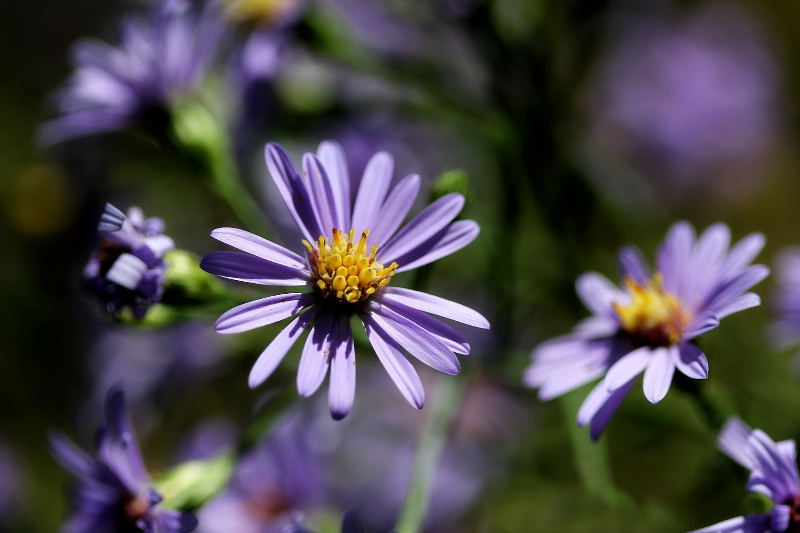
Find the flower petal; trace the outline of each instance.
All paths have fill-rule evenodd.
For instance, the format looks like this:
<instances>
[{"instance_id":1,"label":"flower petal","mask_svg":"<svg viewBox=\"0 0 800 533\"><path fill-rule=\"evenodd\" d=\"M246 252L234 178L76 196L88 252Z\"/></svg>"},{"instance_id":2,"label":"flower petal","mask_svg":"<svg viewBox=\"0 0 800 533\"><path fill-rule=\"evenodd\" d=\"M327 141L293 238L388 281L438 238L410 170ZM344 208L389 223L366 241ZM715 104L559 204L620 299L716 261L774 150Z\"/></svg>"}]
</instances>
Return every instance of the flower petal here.
<instances>
[{"instance_id":1,"label":"flower petal","mask_svg":"<svg viewBox=\"0 0 800 533\"><path fill-rule=\"evenodd\" d=\"M335 194L332 189L330 180L323 165L314 154L307 153L303 156L302 163L305 177L308 182L308 190L323 235L330 235L333 227L348 232L349 228L340 228L336 223L344 218L336 210L336 203Z\"/></svg>"},{"instance_id":2,"label":"flower petal","mask_svg":"<svg viewBox=\"0 0 800 533\"><path fill-rule=\"evenodd\" d=\"M371 317L368 313L363 313L361 317L368 337L377 355L390 377L407 401L418 409L422 409L425 399L423 386L417 373L410 362L406 359L399 346Z\"/></svg>"},{"instance_id":3,"label":"flower petal","mask_svg":"<svg viewBox=\"0 0 800 533\"><path fill-rule=\"evenodd\" d=\"M326 375L331 357L332 348L337 332L338 325L335 316L329 313L323 313L316 322L307 338L297 372L297 389L299 394L304 397L309 397L319 388Z\"/></svg>"},{"instance_id":4,"label":"flower petal","mask_svg":"<svg viewBox=\"0 0 800 533\"><path fill-rule=\"evenodd\" d=\"M355 392L356 366L354 344L349 320L345 315L338 319L338 329L335 335L334 349L331 356L331 372L329 388L329 406L332 417L336 420L340 420L348 414L353 405Z\"/></svg>"},{"instance_id":5,"label":"flower petal","mask_svg":"<svg viewBox=\"0 0 800 533\"><path fill-rule=\"evenodd\" d=\"M719 273L719 277L723 279L736 274L752 262L765 245L765 238L763 234L759 233L753 233L740 240L737 244L732 247L726 260Z\"/></svg>"},{"instance_id":6,"label":"flower petal","mask_svg":"<svg viewBox=\"0 0 800 533\"><path fill-rule=\"evenodd\" d=\"M671 384L675 368L672 355L669 349L665 348L660 348L652 351L652 359L645 370L643 383L644 393L648 400L654 404L662 400L668 391Z\"/></svg>"},{"instance_id":7,"label":"flower petal","mask_svg":"<svg viewBox=\"0 0 800 533\"><path fill-rule=\"evenodd\" d=\"M247 253L224 251L217 251L205 255L200 262L200 267L207 272L226 278L255 284L268 285L298 286L307 284L310 278L310 273L294 268L278 264Z\"/></svg>"},{"instance_id":8,"label":"flower petal","mask_svg":"<svg viewBox=\"0 0 800 533\"><path fill-rule=\"evenodd\" d=\"M730 417L721 430L716 442L718 447L727 455L736 462L748 469L752 469L752 460L747 451L749 437L753 430L737 417Z\"/></svg>"},{"instance_id":9,"label":"flower petal","mask_svg":"<svg viewBox=\"0 0 800 533\"><path fill-rule=\"evenodd\" d=\"M318 148L317 156L322 163L330 180L335 205L334 212L339 216L334 221L336 227L346 231L351 228L350 219L350 178L346 158L343 149L338 143L330 141L323 141Z\"/></svg>"},{"instance_id":10,"label":"flower petal","mask_svg":"<svg viewBox=\"0 0 800 533\"><path fill-rule=\"evenodd\" d=\"M634 379L613 391L609 391L603 382L599 383L590 393L584 401L578 412L577 421L580 427L590 424L590 437L594 442L599 438L613 415L616 411L632 387Z\"/></svg>"},{"instance_id":11,"label":"flower petal","mask_svg":"<svg viewBox=\"0 0 800 533\"><path fill-rule=\"evenodd\" d=\"M314 207L305 184L297 172L288 155L282 147L276 143L268 143L265 148L265 157L268 169L290 213L308 241L313 242L321 236L326 234L320 226Z\"/></svg>"},{"instance_id":12,"label":"flower petal","mask_svg":"<svg viewBox=\"0 0 800 533\"><path fill-rule=\"evenodd\" d=\"M759 514L755 515L751 515L736 517L702 529L695 530L688 533L768 533L770 531L770 517L766 514Z\"/></svg>"},{"instance_id":13,"label":"flower petal","mask_svg":"<svg viewBox=\"0 0 800 533\"><path fill-rule=\"evenodd\" d=\"M359 188L352 215L352 227L359 233L364 230L372 228L381 212L382 207L391 182L394 165L392 156L385 152L379 152L372 156L365 169Z\"/></svg>"},{"instance_id":14,"label":"flower petal","mask_svg":"<svg viewBox=\"0 0 800 533\"><path fill-rule=\"evenodd\" d=\"M218 333L228 334L244 332L271 324L292 316L314 303L314 295L307 293L293 293L273 296L249 302L235 307L224 313L216 322L215 329Z\"/></svg>"},{"instance_id":15,"label":"flower petal","mask_svg":"<svg viewBox=\"0 0 800 533\"><path fill-rule=\"evenodd\" d=\"M300 272L307 272L307 262L302 257L287 249L268 240L247 231L238 228L222 227L211 231L211 237L226 244L274 263L296 269Z\"/></svg>"},{"instance_id":16,"label":"flower petal","mask_svg":"<svg viewBox=\"0 0 800 533\"><path fill-rule=\"evenodd\" d=\"M248 382L250 388L255 388L265 381L275 370L299 336L305 329L312 322L319 312L317 308L311 308L298 317L279 333L275 338L262 353L256 361L250 372Z\"/></svg>"},{"instance_id":17,"label":"flower petal","mask_svg":"<svg viewBox=\"0 0 800 533\"><path fill-rule=\"evenodd\" d=\"M460 371L460 365L455 355L444 343L435 336L413 322L397 314L387 310L384 306L376 305L370 302L364 312L371 313L373 320L402 347L419 360L438 371L450 375L457 375Z\"/></svg>"},{"instance_id":18,"label":"flower petal","mask_svg":"<svg viewBox=\"0 0 800 533\"><path fill-rule=\"evenodd\" d=\"M458 303L420 291L404 288L388 286L384 290L384 299L388 299L405 304L421 311L433 314L475 327L486 329L490 327L488 320L478 313L470 308Z\"/></svg>"},{"instance_id":19,"label":"flower petal","mask_svg":"<svg viewBox=\"0 0 800 533\"><path fill-rule=\"evenodd\" d=\"M420 185L420 175L413 174L405 177L392 189L381 208L380 216L376 217L374 224L370 229L370 240L380 247L395 233L409 212L419 191Z\"/></svg>"},{"instance_id":20,"label":"flower petal","mask_svg":"<svg viewBox=\"0 0 800 533\"><path fill-rule=\"evenodd\" d=\"M614 312L613 303L625 304L630 300L630 296L625 292L621 290L605 277L600 274L593 272L588 272L580 276L576 282L576 291L579 297L586 307L593 313L597 315L607 315Z\"/></svg>"},{"instance_id":21,"label":"flower petal","mask_svg":"<svg viewBox=\"0 0 800 533\"><path fill-rule=\"evenodd\" d=\"M662 274L665 289L674 294L683 295L683 279L682 274L689 259L695 237L694 228L686 222L681 221L672 225L664 241L657 252L656 265L656 270Z\"/></svg>"},{"instance_id":22,"label":"flower petal","mask_svg":"<svg viewBox=\"0 0 800 533\"><path fill-rule=\"evenodd\" d=\"M649 267L647 263L639 250L632 246L626 246L619 252L619 261L623 275L628 275L633 277L634 281L641 285L645 285L651 276Z\"/></svg>"},{"instance_id":23,"label":"flower petal","mask_svg":"<svg viewBox=\"0 0 800 533\"><path fill-rule=\"evenodd\" d=\"M468 355L470 350L469 345L457 331L448 325L422 311L413 308L398 301L377 295L373 299L376 305L382 305L384 314L388 310L396 314L395 317L400 316L413 322L425 330L439 338L450 350L458 354Z\"/></svg>"},{"instance_id":24,"label":"flower petal","mask_svg":"<svg viewBox=\"0 0 800 533\"><path fill-rule=\"evenodd\" d=\"M604 381L606 388L610 391L616 390L629 382L645 370L652 359L653 355L653 351L648 347L641 347L624 356L610 367L605 377Z\"/></svg>"},{"instance_id":25,"label":"flower petal","mask_svg":"<svg viewBox=\"0 0 800 533\"><path fill-rule=\"evenodd\" d=\"M432 262L455 252L469 244L476 238L480 231L477 223L471 220L462 220L453 223L424 243L404 256L393 259L398 262L399 266L397 272L407 271Z\"/></svg>"},{"instance_id":26,"label":"flower petal","mask_svg":"<svg viewBox=\"0 0 800 533\"><path fill-rule=\"evenodd\" d=\"M465 200L461 194L455 193L450 193L438 199L429 205L398 232L383 246L379 252L380 256L389 262L394 261L414 251L442 230L456 217L463 207Z\"/></svg>"},{"instance_id":27,"label":"flower petal","mask_svg":"<svg viewBox=\"0 0 800 533\"><path fill-rule=\"evenodd\" d=\"M708 376L709 363L706 357L698 347L689 343L683 343L676 347L670 348L674 365L680 372L689 377L695 379L706 379Z\"/></svg>"}]
</instances>

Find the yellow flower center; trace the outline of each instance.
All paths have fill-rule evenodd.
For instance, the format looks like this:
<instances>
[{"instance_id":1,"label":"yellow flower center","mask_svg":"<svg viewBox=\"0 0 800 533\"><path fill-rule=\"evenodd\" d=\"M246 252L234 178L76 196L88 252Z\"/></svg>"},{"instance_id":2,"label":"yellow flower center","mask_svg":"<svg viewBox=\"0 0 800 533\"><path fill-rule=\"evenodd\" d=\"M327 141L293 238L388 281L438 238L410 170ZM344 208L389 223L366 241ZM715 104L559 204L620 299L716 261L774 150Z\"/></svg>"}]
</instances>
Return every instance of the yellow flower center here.
<instances>
[{"instance_id":1,"label":"yellow flower center","mask_svg":"<svg viewBox=\"0 0 800 533\"><path fill-rule=\"evenodd\" d=\"M369 230L365 230L358 241L354 240L355 230L351 229L348 236L334 227L332 234L332 238L329 242L324 235L313 245L304 239L303 243L309 250L308 258L314 280L314 287L324 297L338 302L357 303L365 300L379 288L388 285L398 266L396 262L386 267L376 260L377 245L373 243L367 255Z\"/></svg>"},{"instance_id":2,"label":"yellow flower center","mask_svg":"<svg viewBox=\"0 0 800 533\"><path fill-rule=\"evenodd\" d=\"M613 304L620 319L621 326L628 334L633 342L638 345L655 347L676 345L692 319L691 312L684 307L678 297L664 291L662 276L657 272L651 280L644 286L639 285L631 276L626 276L624 280L625 287L631 296L631 302L624 306L618 303Z\"/></svg>"}]
</instances>

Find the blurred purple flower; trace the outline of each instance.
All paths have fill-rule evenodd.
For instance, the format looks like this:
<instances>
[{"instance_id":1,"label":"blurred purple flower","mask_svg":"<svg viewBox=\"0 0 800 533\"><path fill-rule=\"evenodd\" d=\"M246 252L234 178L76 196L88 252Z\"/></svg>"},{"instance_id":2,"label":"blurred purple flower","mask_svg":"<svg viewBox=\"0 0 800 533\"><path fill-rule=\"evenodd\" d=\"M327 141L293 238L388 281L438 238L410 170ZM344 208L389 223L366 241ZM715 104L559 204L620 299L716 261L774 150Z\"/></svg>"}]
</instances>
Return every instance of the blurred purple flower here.
<instances>
[{"instance_id":1,"label":"blurred purple flower","mask_svg":"<svg viewBox=\"0 0 800 533\"><path fill-rule=\"evenodd\" d=\"M155 5L148 18L128 17L122 23L122 42L118 48L96 40L83 40L72 48L72 60L76 67L68 85L59 95L59 109L61 116L45 124L40 131L41 140L49 144L76 137L117 130L137 124L154 124L159 128L168 119L170 106L185 94L193 91L202 79L219 43L223 26L213 9L207 8L199 13L188 0L166 0Z\"/></svg>"},{"instance_id":2,"label":"blurred purple flower","mask_svg":"<svg viewBox=\"0 0 800 533\"><path fill-rule=\"evenodd\" d=\"M779 111L777 68L762 32L752 17L730 6L714 5L670 24L668 16L635 16L625 20L620 17L610 30L618 40L600 69L599 80L590 93L590 115L595 131L591 136L603 157L616 152L650 181L661 199L682 200L708 189L728 194L746 192L763 172L764 160L777 137Z\"/></svg>"},{"instance_id":3,"label":"blurred purple flower","mask_svg":"<svg viewBox=\"0 0 800 533\"><path fill-rule=\"evenodd\" d=\"M58 435L50 439L54 455L63 466L78 478L76 513L64 528L65 533L94 533L98 532L121 533L140 531L147 533L189 533L197 528L197 520L192 516L176 511L156 507L162 498L153 487L146 470L125 409L124 393L120 390L114 390L108 394L106 405L106 424L99 429L97 435L98 449L95 457L77 448L65 437Z\"/></svg>"},{"instance_id":4,"label":"blurred purple flower","mask_svg":"<svg viewBox=\"0 0 800 533\"><path fill-rule=\"evenodd\" d=\"M656 257L656 271L652 272L639 251L633 247L624 247L619 256L625 290L621 290L600 274L584 273L577 281L577 294L594 315L578 324L573 333L544 343L534 350L532 363L525 372L524 381L528 386L539 387L539 399L548 400L601 377L602 381L593 389L580 408L577 418L580 426L590 424L590 438L597 439L639 375L644 372L644 392L649 401L656 403L663 399L670 387L675 369L692 379L705 379L708 374L708 361L692 339L715 328L725 316L760 304L760 297L745 291L766 277L770 271L764 265L749 265L764 245L764 236L756 233L747 236L729 250L730 232L725 224L713 225L697 238L691 225L680 221L672 226Z\"/></svg>"},{"instance_id":5,"label":"blurred purple flower","mask_svg":"<svg viewBox=\"0 0 800 533\"><path fill-rule=\"evenodd\" d=\"M776 288L773 294L774 309L777 316L775 321L772 325L770 338L774 340L780 347L786 347L800 343L800 248L793 247L785 250L779 255L776 261Z\"/></svg>"},{"instance_id":6,"label":"blurred purple flower","mask_svg":"<svg viewBox=\"0 0 800 533\"><path fill-rule=\"evenodd\" d=\"M717 441L719 448L735 461L751 471L746 490L764 495L775 503L770 512L737 517L691 533L773 533L792 532L800 530L800 484L798 477L795 442L791 440L775 442L761 430L753 430L736 418L731 418L722 429Z\"/></svg>"},{"instance_id":7,"label":"blurred purple flower","mask_svg":"<svg viewBox=\"0 0 800 533\"><path fill-rule=\"evenodd\" d=\"M142 318L151 305L159 301L163 292L164 274L167 266L163 258L165 253L175 247L172 239L163 234L164 224L160 218L145 218L139 208L130 208L127 216L110 204L106 205L97 229L103 241L85 268L83 274L84 286L102 303L109 314L118 318L124 309L130 309L135 318Z\"/></svg>"},{"instance_id":8,"label":"blurred purple flower","mask_svg":"<svg viewBox=\"0 0 800 533\"><path fill-rule=\"evenodd\" d=\"M293 516L322 503L325 490L323 476L318 457L308 444L306 424L300 415L291 415L278 423L267 441L245 456L238 463L233 478L224 492L203 506L199 513L201 533L277 533L294 523Z\"/></svg>"},{"instance_id":9,"label":"blurred purple flower","mask_svg":"<svg viewBox=\"0 0 800 533\"><path fill-rule=\"evenodd\" d=\"M379 359L408 402L420 409L424 403L424 391L416 371L404 356L403 349L440 372L453 375L461 370L455 353L469 354L469 346L453 328L427 314L434 314L478 327L489 328L488 322L480 314L459 304L414 290L387 286L395 273L413 269L453 253L473 241L480 229L472 220L454 221L465 201L459 193L442 196L397 232L418 193L419 176L409 174L390 191L393 168L393 157L381 151L368 163L353 209L350 205L350 180L344 153L336 143L324 142L316 155L308 153L303 157L303 176L299 175L285 151L277 144L266 145L267 166L290 212L305 238L306 258L246 231L224 227L212 231L212 237L246 252L214 252L205 256L200 266L211 273L231 279L264 285L307 286L308 292L283 294L258 300L231 309L218 319L215 329L222 333L238 333L271 324L302 312L263 352L250 372L249 385L256 388L268 378L304 330L311 327L302 355L297 376L298 393L307 398L319 388L330 366L329 404L332 417L340 420L351 410L355 389L355 356L350 317L357 314Z\"/></svg>"}]
</instances>

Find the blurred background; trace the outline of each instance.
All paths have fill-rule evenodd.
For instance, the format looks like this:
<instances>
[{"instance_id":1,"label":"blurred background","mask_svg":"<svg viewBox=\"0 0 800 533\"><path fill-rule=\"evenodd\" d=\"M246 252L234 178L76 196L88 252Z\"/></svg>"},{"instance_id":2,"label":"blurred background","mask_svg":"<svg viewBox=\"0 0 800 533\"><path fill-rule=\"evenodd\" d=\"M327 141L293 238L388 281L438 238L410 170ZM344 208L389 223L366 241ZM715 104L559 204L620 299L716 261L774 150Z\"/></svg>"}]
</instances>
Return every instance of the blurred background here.
<instances>
[{"instance_id":1,"label":"blurred background","mask_svg":"<svg viewBox=\"0 0 800 533\"><path fill-rule=\"evenodd\" d=\"M208 159L183 147L173 128L183 104L199 98L222 126L230 161L273 238L297 251L299 243L263 163L264 142L279 141L296 160L327 138L341 143L356 182L373 152L385 149L395 157L395 179L419 172L425 191L468 190L465 216L479 221L482 233L471 246L423 271L424 290L468 304L490 318L491 331L466 331L473 353L462 360L465 394L437 473L426 532L687 531L740 515L753 503L745 497L746 472L714 447L716 434L691 395L675 388L655 407L635 387L598 444L574 423L587 387L543 404L520 380L533 348L588 315L575 296L574 280L588 269L616 279L616 251L633 242L650 258L672 222L685 218L700 231L715 221L728 223L735 241L756 230L767 235L767 246L757 260L773 268L773 275L756 288L763 306L731 316L701 341L712 366L703 390L715 403L778 440L800 438L800 367L791 342L777 343L773 323L779 313L777 257L787 247L800 244L800 3L747 1L455 0L261 0L188 6L216 13L221 31L198 78L154 107L104 131L70 130L57 121L71 111L67 92L81 59L73 45L87 38L119 46L125 18L146 17L154 5L138 1L38 0L34 4L6 1L0 8L0 289L0 406L0 532L54 532L70 513L69 478L49 454L47 436L57 429L89 449L109 386L123 384L148 466L154 476L187 459L214 457L243 437L265 404L285 396L274 431L239 463L230 485L198 511L202 531L268 532L271 519L295 509L318 517L323 530L348 507L358 510L369 532L382 533L393 528L406 486L414 443L436 396L435 373L417 362L430 402L420 413L407 405L363 344L354 411L341 423L329 419L324 391L301 403L294 390L297 348L267 384L252 392L247 386L248 369L279 327L224 337L213 332L213 321L231 305L211 303L140 325L111 321L81 286L80 276L97 243L96 226L105 202L161 218L177 247L199 256L221 247L208 234L218 226L244 227L241 216L209 178ZM227 284L244 299L265 296L268 291Z\"/></svg>"}]
</instances>

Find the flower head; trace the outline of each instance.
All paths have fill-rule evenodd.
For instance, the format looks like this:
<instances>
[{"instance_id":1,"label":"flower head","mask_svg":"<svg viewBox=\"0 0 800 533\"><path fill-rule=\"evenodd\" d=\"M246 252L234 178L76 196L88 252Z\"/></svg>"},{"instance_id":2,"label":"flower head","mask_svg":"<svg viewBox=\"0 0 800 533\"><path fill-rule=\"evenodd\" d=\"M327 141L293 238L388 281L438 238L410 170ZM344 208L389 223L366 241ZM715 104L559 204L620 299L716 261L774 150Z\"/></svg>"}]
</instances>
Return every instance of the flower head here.
<instances>
[{"instance_id":1,"label":"flower head","mask_svg":"<svg viewBox=\"0 0 800 533\"><path fill-rule=\"evenodd\" d=\"M792 247L782 251L777 260L775 277L777 286L773 295L776 319L772 326L772 337L780 347L794 346L800 342L800 248Z\"/></svg>"},{"instance_id":2,"label":"flower head","mask_svg":"<svg viewBox=\"0 0 800 533\"><path fill-rule=\"evenodd\" d=\"M75 70L68 85L60 94L59 107L62 116L44 125L40 135L46 143L55 143L66 139L121 129L137 124L155 122L158 126L167 119L170 105L187 92L191 92L199 83L215 52L221 34L222 24L210 8L198 14L186 0L167 0L154 7L149 18L126 18L122 25L122 43L117 47L94 40L84 40L74 46L72 53Z\"/></svg>"},{"instance_id":3,"label":"flower head","mask_svg":"<svg viewBox=\"0 0 800 533\"><path fill-rule=\"evenodd\" d=\"M100 300L111 315L119 316L124 309L129 309L136 318L141 318L152 304L160 300L163 292L164 274L167 266L163 255L174 247L174 240L163 234L164 224L160 218L145 218L139 208L130 208L127 216L111 204L107 204L98 226L98 231L103 240L84 270L83 277L85 287Z\"/></svg>"},{"instance_id":4,"label":"flower head","mask_svg":"<svg viewBox=\"0 0 800 533\"><path fill-rule=\"evenodd\" d=\"M200 266L211 273L231 279L265 285L304 286L306 291L272 296L233 308L218 319L215 329L222 333L235 333L253 329L299 314L267 347L251 369L249 386L256 387L268 378L304 330L310 330L299 364L297 384L300 395L309 396L319 388L330 366L329 404L333 418L342 419L353 405L355 385L355 355L350 317L358 316L377 355L405 398L418 409L424 405L424 392L416 371L403 355L403 349L440 372L453 375L461 369L454 353L469 354L469 346L453 328L428 314L434 314L478 327L489 328L485 318L467 307L423 292L391 286L394 275L421 266L457 251L474 240L480 230L474 220L453 221L463 206L464 197L456 193L441 197L400 229L419 189L419 175L408 175L390 190L393 167L393 157L383 152L374 155L367 166L352 210L350 203L350 180L343 151L336 143L324 142L317 153L304 155L302 178L280 145L266 145L267 166L296 224L304 236L301 255L245 231L228 227L214 230L211 236L247 253L217 251L204 257Z\"/></svg>"},{"instance_id":5,"label":"flower head","mask_svg":"<svg viewBox=\"0 0 800 533\"><path fill-rule=\"evenodd\" d=\"M726 423L717 440L718 446L729 456L751 472L747 484L748 491L762 494L775 503L770 512L737 517L703 529L697 530L691 533L771 533L794 532L800 530L800 483L797 466L795 442L791 440L775 442L761 430L753 430L736 418L732 418Z\"/></svg>"},{"instance_id":6,"label":"flower head","mask_svg":"<svg viewBox=\"0 0 800 533\"><path fill-rule=\"evenodd\" d=\"M577 293L594 315L579 324L573 333L548 341L534 350L532 364L528 367L524 379L527 385L539 388L540 399L550 399L598 378L604 377L583 403L578 414L578 425L590 424L590 437L597 439L640 373L644 373L644 394L653 403L659 402L667 393L676 369L692 379L705 379L708 374L708 360L692 340L717 326L724 316L758 305L760 298L747 290L769 274L766 266L749 264L765 244L762 234L751 234L729 250L730 234L728 227L722 224L713 225L697 238L691 225L681 221L672 226L657 255L655 273L651 271L639 252L633 247L623 248L619 257L623 273L623 290L595 272L584 274L577 280Z\"/></svg>"},{"instance_id":7,"label":"flower head","mask_svg":"<svg viewBox=\"0 0 800 533\"><path fill-rule=\"evenodd\" d=\"M153 487L146 470L125 410L124 393L120 390L113 390L108 396L106 404L106 425L98 429L98 452L93 456L79 449L61 435L51 439L54 456L63 466L78 478L76 512L64 529L65 533L94 533L101 531L112 533L129 533L139 531L147 533L189 533L197 527L197 520L192 516L173 510L161 509L158 505L162 498Z\"/></svg>"}]
</instances>

